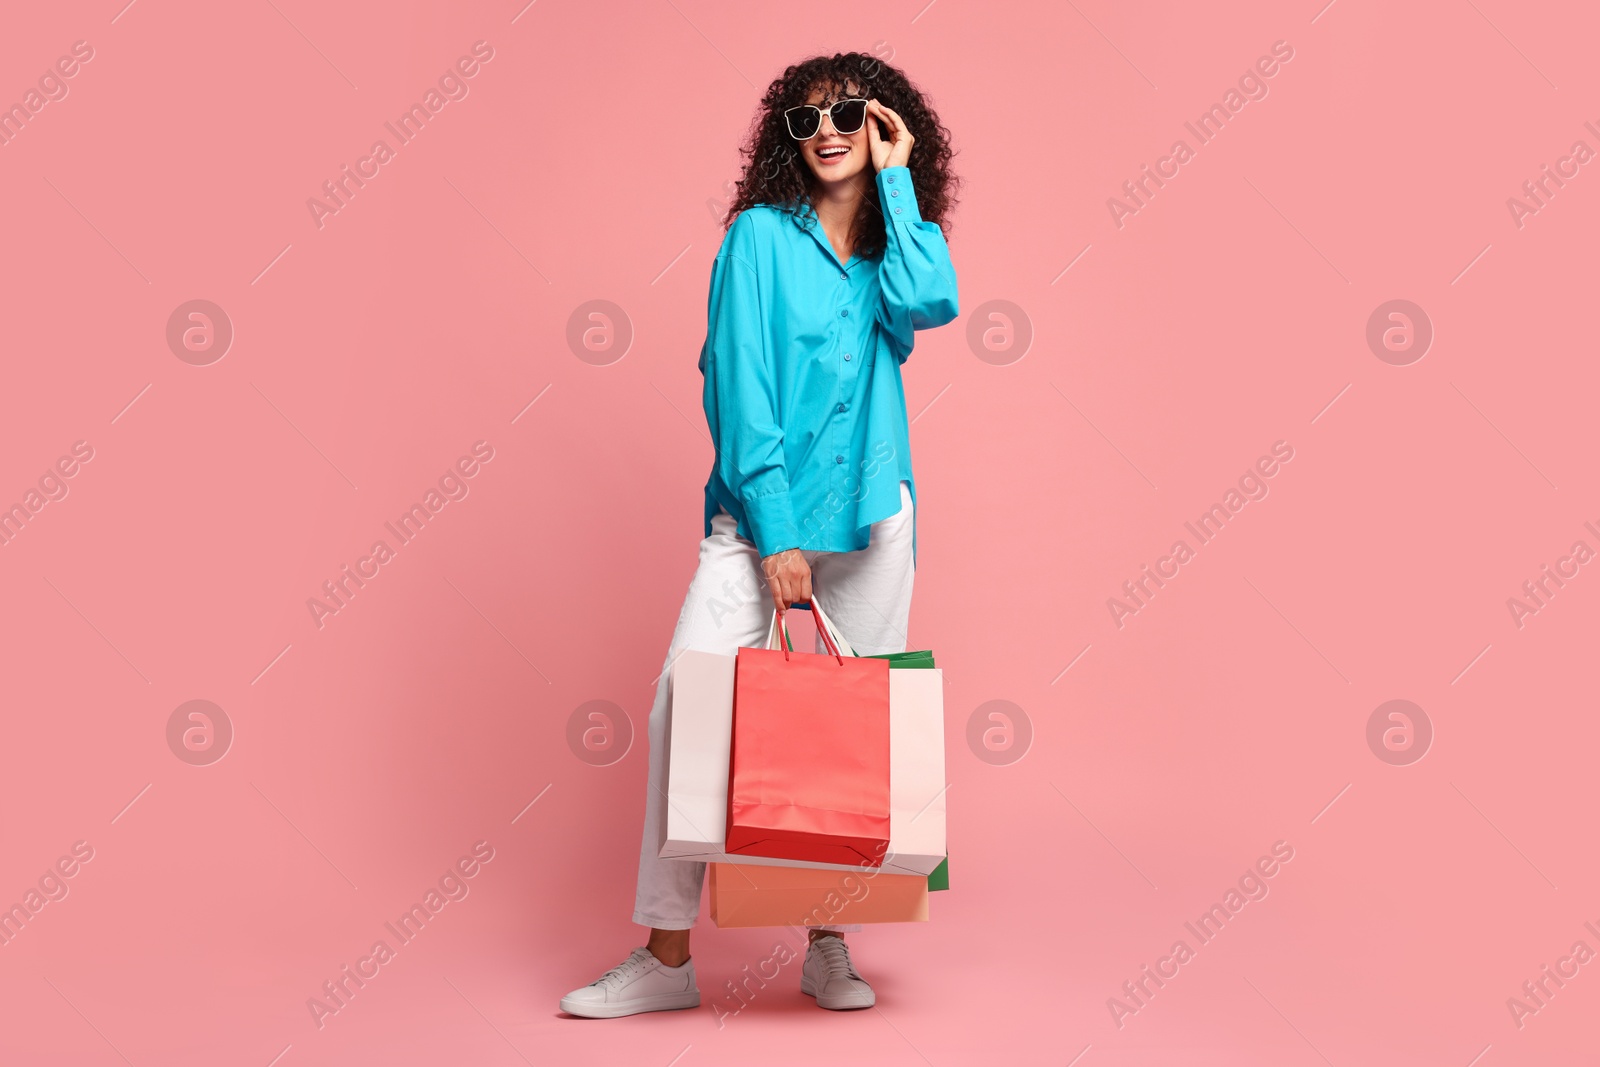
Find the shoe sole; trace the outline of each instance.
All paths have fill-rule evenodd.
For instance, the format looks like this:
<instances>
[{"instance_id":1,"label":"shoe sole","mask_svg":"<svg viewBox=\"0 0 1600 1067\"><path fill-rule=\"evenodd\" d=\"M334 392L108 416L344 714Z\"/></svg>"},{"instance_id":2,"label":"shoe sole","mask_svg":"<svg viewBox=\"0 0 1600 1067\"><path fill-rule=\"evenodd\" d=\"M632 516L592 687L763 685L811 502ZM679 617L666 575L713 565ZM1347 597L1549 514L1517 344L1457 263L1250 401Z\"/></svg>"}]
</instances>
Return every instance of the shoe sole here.
<instances>
[{"instance_id":1,"label":"shoe sole","mask_svg":"<svg viewBox=\"0 0 1600 1067\"><path fill-rule=\"evenodd\" d=\"M606 1004L588 1004L571 1002L565 997L559 1003L560 1010L576 1016L588 1018L616 1018L644 1012L685 1009L698 1007L701 1002L699 991L689 993L663 994L636 1000Z\"/></svg>"},{"instance_id":2,"label":"shoe sole","mask_svg":"<svg viewBox=\"0 0 1600 1067\"><path fill-rule=\"evenodd\" d=\"M817 994L814 984L803 976L800 983L801 992L816 999L819 1007L831 1010L851 1010L867 1008L875 1006L875 994L852 994L842 997L831 997L825 999Z\"/></svg>"}]
</instances>

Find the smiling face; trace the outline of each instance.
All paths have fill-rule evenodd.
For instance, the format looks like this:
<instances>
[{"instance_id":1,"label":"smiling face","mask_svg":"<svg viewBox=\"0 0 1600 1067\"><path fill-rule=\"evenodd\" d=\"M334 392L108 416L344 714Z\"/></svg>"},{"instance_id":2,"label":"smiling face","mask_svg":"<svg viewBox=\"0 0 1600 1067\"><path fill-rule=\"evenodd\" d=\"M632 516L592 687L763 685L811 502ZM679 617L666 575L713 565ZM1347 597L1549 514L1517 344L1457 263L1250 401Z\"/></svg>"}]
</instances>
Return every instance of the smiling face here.
<instances>
[{"instance_id":1,"label":"smiling face","mask_svg":"<svg viewBox=\"0 0 1600 1067\"><path fill-rule=\"evenodd\" d=\"M802 156L819 181L830 183L848 180L860 174L870 161L867 127L865 123L854 134L846 135L836 132L830 116L825 114L819 132L810 139L799 144ZM862 96L860 87L848 83L841 92L837 86L819 86L812 89L804 102L822 108L825 112L830 105L840 100Z\"/></svg>"}]
</instances>

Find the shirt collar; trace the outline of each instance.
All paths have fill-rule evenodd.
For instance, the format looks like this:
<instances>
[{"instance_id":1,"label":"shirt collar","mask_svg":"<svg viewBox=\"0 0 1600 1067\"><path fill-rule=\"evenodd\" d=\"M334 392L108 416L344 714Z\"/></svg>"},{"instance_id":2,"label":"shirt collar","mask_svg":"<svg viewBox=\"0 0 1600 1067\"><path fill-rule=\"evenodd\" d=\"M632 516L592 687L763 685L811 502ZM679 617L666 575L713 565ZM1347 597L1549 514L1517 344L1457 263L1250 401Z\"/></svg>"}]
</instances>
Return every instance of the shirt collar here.
<instances>
[{"instance_id":1,"label":"shirt collar","mask_svg":"<svg viewBox=\"0 0 1600 1067\"><path fill-rule=\"evenodd\" d=\"M810 233L819 246L828 257L830 263L836 266L840 266L836 253L829 243L817 217L813 207L809 201L800 201L793 217L795 225ZM841 267L847 271L862 259L858 256L854 256Z\"/></svg>"}]
</instances>

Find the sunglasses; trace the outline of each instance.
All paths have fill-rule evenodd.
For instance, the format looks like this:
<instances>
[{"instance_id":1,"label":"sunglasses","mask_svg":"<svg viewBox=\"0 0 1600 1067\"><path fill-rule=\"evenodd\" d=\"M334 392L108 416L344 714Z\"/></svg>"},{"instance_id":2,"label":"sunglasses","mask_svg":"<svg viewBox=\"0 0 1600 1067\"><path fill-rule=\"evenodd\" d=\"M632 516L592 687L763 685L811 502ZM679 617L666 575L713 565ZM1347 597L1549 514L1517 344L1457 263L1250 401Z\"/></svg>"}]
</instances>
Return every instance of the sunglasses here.
<instances>
[{"instance_id":1,"label":"sunglasses","mask_svg":"<svg viewBox=\"0 0 1600 1067\"><path fill-rule=\"evenodd\" d=\"M842 135L851 135L862 129L867 115L867 100L862 98L851 98L838 101L826 109L836 132ZM814 105L805 104L790 108L783 113L791 136L798 141L809 140L820 131L824 110Z\"/></svg>"}]
</instances>

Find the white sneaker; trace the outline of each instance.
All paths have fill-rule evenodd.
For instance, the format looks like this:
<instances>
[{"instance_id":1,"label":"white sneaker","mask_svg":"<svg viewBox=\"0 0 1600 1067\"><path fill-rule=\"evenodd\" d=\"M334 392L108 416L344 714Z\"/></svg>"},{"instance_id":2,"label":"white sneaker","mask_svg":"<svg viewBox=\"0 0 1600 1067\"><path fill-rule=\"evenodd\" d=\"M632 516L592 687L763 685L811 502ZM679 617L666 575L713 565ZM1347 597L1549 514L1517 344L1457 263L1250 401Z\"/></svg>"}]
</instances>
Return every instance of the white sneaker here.
<instances>
[{"instance_id":1,"label":"white sneaker","mask_svg":"<svg viewBox=\"0 0 1600 1067\"><path fill-rule=\"evenodd\" d=\"M692 958L677 967L666 967L646 947L638 947L621 963L593 982L569 993L558 1003L561 1010L573 1015L591 1018L614 1018L642 1012L699 1007L700 995L696 983Z\"/></svg>"},{"instance_id":2,"label":"white sneaker","mask_svg":"<svg viewBox=\"0 0 1600 1067\"><path fill-rule=\"evenodd\" d=\"M819 1007L835 1010L866 1008L875 1005L875 994L871 987L857 972L850 960L848 948L842 938L835 936L822 936L811 941L803 964L800 985L803 994L814 996Z\"/></svg>"}]
</instances>

